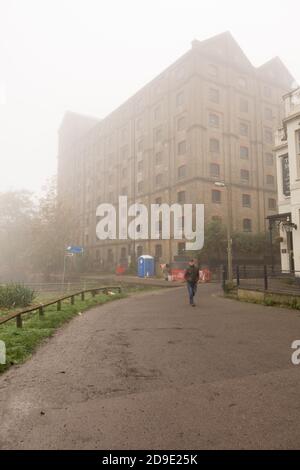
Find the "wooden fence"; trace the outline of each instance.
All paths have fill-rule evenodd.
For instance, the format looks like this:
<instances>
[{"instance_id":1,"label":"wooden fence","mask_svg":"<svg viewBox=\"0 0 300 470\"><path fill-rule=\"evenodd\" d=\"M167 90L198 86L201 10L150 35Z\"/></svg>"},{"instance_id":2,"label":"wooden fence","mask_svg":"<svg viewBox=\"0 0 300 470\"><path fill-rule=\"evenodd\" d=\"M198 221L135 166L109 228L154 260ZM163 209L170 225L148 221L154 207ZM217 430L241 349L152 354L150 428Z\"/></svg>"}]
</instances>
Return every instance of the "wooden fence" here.
<instances>
[{"instance_id":1,"label":"wooden fence","mask_svg":"<svg viewBox=\"0 0 300 470\"><path fill-rule=\"evenodd\" d=\"M80 296L82 301L86 300L85 299L85 295L91 293L93 297L102 292L107 295L109 291L116 291L120 293L122 290L120 286L107 286L103 287L95 288L84 290L64 296L46 303L36 305L17 312L13 312L6 316L0 318L0 325L5 323L13 319L16 319L16 325L18 328L22 328L22 316L26 314L38 311L40 317L43 317L46 308L52 305L57 305L57 311L61 311L61 303L65 300L71 299L70 300L71 305L74 305L76 296Z\"/></svg>"}]
</instances>

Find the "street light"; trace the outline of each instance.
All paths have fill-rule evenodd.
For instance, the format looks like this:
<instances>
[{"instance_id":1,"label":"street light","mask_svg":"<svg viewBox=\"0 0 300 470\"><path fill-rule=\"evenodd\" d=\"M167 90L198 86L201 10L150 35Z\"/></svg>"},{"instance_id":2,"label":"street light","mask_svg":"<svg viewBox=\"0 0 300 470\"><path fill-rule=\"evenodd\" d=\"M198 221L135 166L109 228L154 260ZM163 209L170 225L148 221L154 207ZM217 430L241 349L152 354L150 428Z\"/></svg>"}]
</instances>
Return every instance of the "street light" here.
<instances>
[{"instance_id":1,"label":"street light","mask_svg":"<svg viewBox=\"0 0 300 470\"><path fill-rule=\"evenodd\" d=\"M230 188L223 182L214 182L215 186L220 187L227 189L227 206L228 210L227 231L227 255L228 277L228 282L232 282L233 278L232 257L232 246L231 225L231 206L230 193L229 195Z\"/></svg>"}]
</instances>

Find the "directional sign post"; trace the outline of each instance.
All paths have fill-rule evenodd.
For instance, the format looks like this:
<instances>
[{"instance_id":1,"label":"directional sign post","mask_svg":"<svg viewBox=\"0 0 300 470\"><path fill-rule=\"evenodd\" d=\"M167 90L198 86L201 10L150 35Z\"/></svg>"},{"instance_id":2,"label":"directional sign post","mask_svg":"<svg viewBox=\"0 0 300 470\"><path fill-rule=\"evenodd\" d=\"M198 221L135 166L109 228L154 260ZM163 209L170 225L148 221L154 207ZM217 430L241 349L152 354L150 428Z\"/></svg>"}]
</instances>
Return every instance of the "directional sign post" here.
<instances>
[{"instance_id":1,"label":"directional sign post","mask_svg":"<svg viewBox=\"0 0 300 470\"><path fill-rule=\"evenodd\" d=\"M67 252L69 253L78 254L82 254L84 250L83 247L79 246L68 246L67 248Z\"/></svg>"},{"instance_id":2,"label":"directional sign post","mask_svg":"<svg viewBox=\"0 0 300 470\"><path fill-rule=\"evenodd\" d=\"M84 250L83 248L84 247L71 245L66 248L66 252L64 256L63 274L62 279L62 289L63 289L65 281L66 265L66 258L71 257L72 257L77 254L83 254Z\"/></svg>"}]
</instances>

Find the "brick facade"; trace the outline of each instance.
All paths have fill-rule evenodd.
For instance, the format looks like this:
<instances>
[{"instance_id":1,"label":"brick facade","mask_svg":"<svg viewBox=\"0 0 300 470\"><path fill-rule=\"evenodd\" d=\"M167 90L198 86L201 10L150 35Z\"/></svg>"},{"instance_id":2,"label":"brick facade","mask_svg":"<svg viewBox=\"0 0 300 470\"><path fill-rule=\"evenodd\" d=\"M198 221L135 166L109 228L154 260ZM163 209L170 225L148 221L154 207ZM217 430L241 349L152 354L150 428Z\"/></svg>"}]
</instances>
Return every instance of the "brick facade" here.
<instances>
[{"instance_id":1,"label":"brick facade","mask_svg":"<svg viewBox=\"0 0 300 470\"><path fill-rule=\"evenodd\" d=\"M177 61L103 120L97 121L70 113L66 114L59 132L58 181L59 197L75 208L78 214L73 242L84 245L87 249L94 269L98 267L101 259L114 264L133 250L133 241L100 241L96 239L96 206L102 202L117 203L119 195L126 194L129 202L137 201L147 205L158 200L169 203L177 202L179 192L187 203L204 203L206 221L219 216L226 224L228 211L226 189L215 187L215 181L223 181L230 187L232 223L233 230L259 232L265 230L265 218L276 211L276 164L272 154L274 128L278 127L283 117L282 95L290 89L293 79L280 60L276 58L257 69L252 65L228 32L205 41L193 41L191 49ZM162 252L161 262L171 261L178 252L178 240L135 242L135 249L150 254ZM212 191L221 191L221 195L212 195Z\"/></svg>"}]
</instances>

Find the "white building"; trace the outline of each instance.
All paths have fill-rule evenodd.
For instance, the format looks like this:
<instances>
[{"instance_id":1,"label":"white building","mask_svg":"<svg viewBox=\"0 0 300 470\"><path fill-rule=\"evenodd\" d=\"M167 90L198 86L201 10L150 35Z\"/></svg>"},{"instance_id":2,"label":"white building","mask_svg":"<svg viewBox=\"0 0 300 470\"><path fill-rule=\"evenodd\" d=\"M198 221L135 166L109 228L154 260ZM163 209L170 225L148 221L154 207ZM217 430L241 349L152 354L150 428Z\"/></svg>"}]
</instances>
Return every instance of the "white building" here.
<instances>
[{"instance_id":1,"label":"white building","mask_svg":"<svg viewBox=\"0 0 300 470\"><path fill-rule=\"evenodd\" d=\"M300 88L298 88L284 96L285 116L282 129L278 130L275 137L275 152L277 164L278 200L279 214L268 219L278 224L280 229L281 245L281 262L283 271L295 271L300 277Z\"/></svg>"}]
</instances>

